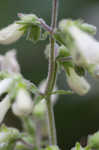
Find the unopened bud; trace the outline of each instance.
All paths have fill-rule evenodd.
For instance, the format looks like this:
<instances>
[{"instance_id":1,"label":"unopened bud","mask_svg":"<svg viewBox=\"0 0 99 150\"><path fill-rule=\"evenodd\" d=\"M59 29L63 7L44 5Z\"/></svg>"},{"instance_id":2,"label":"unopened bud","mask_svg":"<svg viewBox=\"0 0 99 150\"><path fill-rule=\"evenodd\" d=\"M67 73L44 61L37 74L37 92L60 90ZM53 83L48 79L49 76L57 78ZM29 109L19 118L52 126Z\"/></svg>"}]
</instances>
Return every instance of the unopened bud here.
<instances>
[{"instance_id":1,"label":"unopened bud","mask_svg":"<svg viewBox=\"0 0 99 150\"><path fill-rule=\"evenodd\" d=\"M87 70L93 74L93 75L97 77L98 76L97 69L99 65L99 42L95 39L93 37L90 33L93 32L95 32L96 28L91 25L87 24L78 24L71 20L64 20L60 22L59 27L62 32L66 33L67 39L70 39L68 40L67 41L67 46L70 51L70 53L72 57L74 63L79 66L87 68ZM96 76L95 74L96 72Z\"/></svg>"},{"instance_id":2,"label":"unopened bud","mask_svg":"<svg viewBox=\"0 0 99 150\"><path fill-rule=\"evenodd\" d=\"M11 78L7 78L5 79L0 81L0 95L1 95L6 92L7 92L7 91L10 87L13 82L13 79Z\"/></svg>"},{"instance_id":3,"label":"unopened bud","mask_svg":"<svg viewBox=\"0 0 99 150\"><path fill-rule=\"evenodd\" d=\"M13 24L9 25L10 26L3 28L5 29L0 30L0 44L5 44L3 45L10 44L16 41L23 35L24 31L19 31L19 30L22 26L21 25L16 23L15 21Z\"/></svg>"},{"instance_id":4,"label":"unopened bud","mask_svg":"<svg viewBox=\"0 0 99 150\"><path fill-rule=\"evenodd\" d=\"M90 89L90 86L88 82L86 81L84 77L78 75L73 68L69 68L69 74L67 74L67 80L68 84L73 91L79 95L83 96L83 95L87 94Z\"/></svg>"},{"instance_id":5,"label":"unopened bud","mask_svg":"<svg viewBox=\"0 0 99 150\"><path fill-rule=\"evenodd\" d=\"M8 94L0 103L0 124L2 122L5 116L11 105L11 102Z\"/></svg>"},{"instance_id":6,"label":"unopened bud","mask_svg":"<svg viewBox=\"0 0 99 150\"><path fill-rule=\"evenodd\" d=\"M33 108L33 102L28 92L24 89L20 89L17 94L16 99L13 105L12 106L13 113L18 116L23 116L27 115L31 113Z\"/></svg>"},{"instance_id":7,"label":"unopened bud","mask_svg":"<svg viewBox=\"0 0 99 150\"><path fill-rule=\"evenodd\" d=\"M6 53L5 57L4 55L4 60L2 61L1 66L2 68L0 69L10 72L19 73L20 72L20 68L18 62L16 58L16 52L14 49Z\"/></svg>"}]
</instances>

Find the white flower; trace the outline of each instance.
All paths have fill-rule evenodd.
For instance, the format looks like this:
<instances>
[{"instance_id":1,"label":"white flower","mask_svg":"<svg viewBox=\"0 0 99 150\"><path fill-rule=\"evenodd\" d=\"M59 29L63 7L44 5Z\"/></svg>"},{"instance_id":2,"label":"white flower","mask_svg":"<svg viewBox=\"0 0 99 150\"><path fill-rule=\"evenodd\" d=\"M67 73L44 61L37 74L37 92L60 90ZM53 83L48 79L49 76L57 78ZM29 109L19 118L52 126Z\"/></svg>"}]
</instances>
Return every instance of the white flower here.
<instances>
[{"instance_id":1,"label":"white flower","mask_svg":"<svg viewBox=\"0 0 99 150\"><path fill-rule=\"evenodd\" d=\"M69 76L67 73L67 80L68 84L73 91L78 94L82 96L86 94L87 94L90 89L90 85L89 84L85 79L85 78L78 75L73 68L69 68Z\"/></svg>"},{"instance_id":2,"label":"white flower","mask_svg":"<svg viewBox=\"0 0 99 150\"><path fill-rule=\"evenodd\" d=\"M11 105L10 99L8 94L0 103L0 124L2 122L7 112Z\"/></svg>"},{"instance_id":3,"label":"white flower","mask_svg":"<svg viewBox=\"0 0 99 150\"><path fill-rule=\"evenodd\" d=\"M24 89L20 89L18 92L18 95L17 93L16 99L12 106L13 113L18 116L22 116L27 115L31 113L33 108L33 102L28 92Z\"/></svg>"},{"instance_id":4,"label":"white flower","mask_svg":"<svg viewBox=\"0 0 99 150\"><path fill-rule=\"evenodd\" d=\"M9 72L19 73L20 72L20 68L18 63L16 59L16 53L15 49L8 51L4 57L4 58L1 64L1 70L5 70Z\"/></svg>"},{"instance_id":5,"label":"white flower","mask_svg":"<svg viewBox=\"0 0 99 150\"><path fill-rule=\"evenodd\" d=\"M98 42L90 35L82 31L78 28L76 26L72 26L70 27L69 28L69 32L74 40L71 48L70 51L74 61L77 65L87 66L88 68L88 65L95 65L99 64L99 42Z\"/></svg>"},{"instance_id":6,"label":"white flower","mask_svg":"<svg viewBox=\"0 0 99 150\"><path fill-rule=\"evenodd\" d=\"M19 73L20 71L20 67L16 58L16 51L17 50L13 49L9 51L4 55L0 55L0 71L5 71L13 73Z\"/></svg>"},{"instance_id":7,"label":"white flower","mask_svg":"<svg viewBox=\"0 0 99 150\"><path fill-rule=\"evenodd\" d=\"M14 80L10 78L6 78L6 79L0 81L0 94L1 96L4 92L8 92L7 91L10 87L13 81Z\"/></svg>"},{"instance_id":8,"label":"white flower","mask_svg":"<svg viewBox=\"0 0 99 150\"><path fill-rule=\"evenodd\" d=\"M99 42L95 39L93 37L90 33L90 32L88 33L87 31L95 32L96 28L88 24L81 24L81 26L77 26L77 21L75 25L75 22L71 20L62 20L59 25L60 30L63 32L65 32L69 39L69 43L67 40L67 45L70 51L71 56L72 56L74 63L79 66L85 67L94 77L98 77L99 79ZM81 29L79 28L81 27Z\"/></svg>"},{"instance_id":9,"label":"white flower","mask_svg":"<svg viewBox=\"0 0 99 150\"><path fill-rule=\"evenodd\" d=\"M18 25L15 21L14 23L8 26L9 27L5 27L5 28L0 30L0 44L5 44L3 45L7 44L10 44L16 41L23 35L24 31L19 31L19 29L23 26L19 24Z\"/></svg>"}]
</instances>

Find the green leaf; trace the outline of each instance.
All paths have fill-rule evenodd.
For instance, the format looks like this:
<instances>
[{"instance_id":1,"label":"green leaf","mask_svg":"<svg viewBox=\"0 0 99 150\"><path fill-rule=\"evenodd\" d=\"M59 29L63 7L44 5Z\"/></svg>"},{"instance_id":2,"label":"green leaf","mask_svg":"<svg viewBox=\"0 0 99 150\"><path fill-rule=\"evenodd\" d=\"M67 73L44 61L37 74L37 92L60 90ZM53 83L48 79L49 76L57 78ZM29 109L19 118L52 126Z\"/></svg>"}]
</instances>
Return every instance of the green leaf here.
<instances>
[{"instance_id":1,"label":"green leaf","mask_svg":"<svg viewBox=\"0 0 99 150\"><path fill-rule=\"evenodd\" d=\"M65 66L63 67L67 69L69 67L73 67L73 65L72 58L69 51L67 47L62 45L62 46L59 47L59 54L57 58L55 59L61 64L59 65Z\"/></svg>"},{"instance_id":2,"label":"green leaf","mask_svg":"<svg viewBox=\"0 0 99 150\"><path fill-rule=\"evenodd\" d=\"M62 31L58 31L54 34L54 38L57 39L55 40L61 44L66 46L66 35L61 32Z\"/></svg>"},{"instance_id":3,"label":"green leaf","mask_svg":"<svg viewBox=\"0 0 99 150\"><path fill-rule=\"evenodd\" d=\"M71 56L69 50L66 46L63 45L59 47L59 53L58 57L66 57Z\"/></svg>"},{"instance_id":4,"label":"green leaf","mask_svg":"<svg viewBox=\"0 0 99 150\"><path fill-rule=\"evenodd\" d=\"M39 40L41 39L41 30L40 26L34 25L33 24L30 28L29 26L27 39L34 42L35 43Z\"/></svg>"},{"instance_id":5,"label":"green leaf","mask_svg":"<svg viewBox=\"0 0 99 150\"><path fill-rule=\"evenodd\" d=\"M52 91L54 92L50 93L51 95L55 94L64 95L68 95L73 94L73 91L67 90L69 91L62 90L58 90L56 91Z\"/></svg>"}]
</instances>

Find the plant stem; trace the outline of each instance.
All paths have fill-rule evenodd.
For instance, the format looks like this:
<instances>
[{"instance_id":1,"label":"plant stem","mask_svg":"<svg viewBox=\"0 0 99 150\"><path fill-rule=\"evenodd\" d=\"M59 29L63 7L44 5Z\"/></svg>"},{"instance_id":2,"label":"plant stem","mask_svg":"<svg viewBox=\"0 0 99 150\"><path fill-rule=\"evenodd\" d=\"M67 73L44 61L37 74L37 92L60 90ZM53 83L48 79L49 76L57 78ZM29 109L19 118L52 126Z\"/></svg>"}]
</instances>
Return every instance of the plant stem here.
<instances>
[{"instance_id":1,"label":"plant stem","mask_svg":"<svg viewBox=\"0 0 99 150\"><path fill-rule=\"evenodd\" d=\"M51 47L50 51L49 62L49 69L48 76L48 80L45 92L47 96L46 100L47 102L48 118L49 134L50 143L51 145L55 145L57 144L56 135L55 123L53 109L51 100L51 96L48 95L48 93L53 91L53 89L55 82L56 77L55 64L55 42L56 42L52 35L51 34L50 41ZM55 29L56 28L57 20L57 18L58 4L58 0L53 0L53 5L52 3L53 8L52 13L52 20L51 25L53 33Z\"/></svg>"},{"instance_id":2,"label":"plant stem","mask_svg":"<svg viewBox=\"0 0 99 150\"><path fill-rule=\"evenodd\" d=\"M47 104L47 108L48 112L47 110L48 114L48 126L49 130L47 131L49 131L49 135L50 145L56 145L57 143L56 134L55 123L54 118L54 114L52 105L50 97L50 95L47 99L47 103L46 101Z\"/></svg>"},{"instance_id":3,"label":"plant stem","mask_svg":"<svg viewBox=\"0 0 99 150\"><path fill-rule=\"evenodd\" d=\"M51 34L53 33L53 31L51 27L47 25L45 21L43 19L39 18L38 20L41 24L43 28Z\"/></svg>"}]
</instances>

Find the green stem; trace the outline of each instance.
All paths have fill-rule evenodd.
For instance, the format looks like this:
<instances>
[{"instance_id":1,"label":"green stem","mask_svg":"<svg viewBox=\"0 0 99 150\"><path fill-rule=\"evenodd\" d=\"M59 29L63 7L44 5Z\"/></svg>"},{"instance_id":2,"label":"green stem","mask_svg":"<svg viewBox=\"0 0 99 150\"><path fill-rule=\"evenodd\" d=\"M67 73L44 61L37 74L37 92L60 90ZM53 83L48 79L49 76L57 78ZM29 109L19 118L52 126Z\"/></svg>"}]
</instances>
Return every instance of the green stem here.
<instances>
[{"instance_id":1,"label":"green stem","mask_svg":"<svg viewBox=\"0 0 99 150\"><path fill-rule=\"evenodd\" d=\"M46 101L47 105L48 121L49 133L49 137L50 145L56 145L57 144L56 133L55 125L54 116L52 104L50 97L51 96L47 97L47 103Z\"/></svg>"},{"instance_id":2,"label":"green stem","mask_svg":"<svg viewBox=\"0 0 99 150\"><path fill-rule=\"evenodd\" d=\"M56 76L55 61L55 42L56 42L52 35L51 36L50 41L51 47L49 59L49 69L48 76L48 80L46 88L45 93L47 96L46 100L47 106L48 118L49 134L50 143L51 145L55 145L57 144L56 135L55 123L53 109L52 105L51 98L48 94L48 93L53 91L54 83L55 85ZM51 26L53 31L53 33L56 27L57 21L58 2L58 0L53 0L53 4L51 5L53 5L52 16L52 22Z\"/></svg>"}]
</instances>

